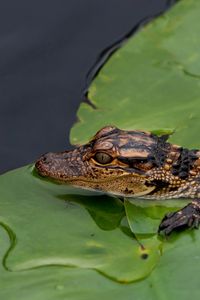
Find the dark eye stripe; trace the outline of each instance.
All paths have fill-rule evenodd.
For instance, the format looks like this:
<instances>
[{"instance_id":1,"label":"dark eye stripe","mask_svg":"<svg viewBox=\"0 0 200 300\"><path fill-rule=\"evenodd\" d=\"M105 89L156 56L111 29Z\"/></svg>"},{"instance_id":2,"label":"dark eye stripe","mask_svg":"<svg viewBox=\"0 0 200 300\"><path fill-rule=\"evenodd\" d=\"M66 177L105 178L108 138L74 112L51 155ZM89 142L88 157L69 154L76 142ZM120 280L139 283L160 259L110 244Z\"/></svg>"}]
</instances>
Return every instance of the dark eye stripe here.
<instances>
[{"instance_id":1,"label":"dark eye stripe","mask_svg":"<svg viewBox=\"0 0 200 300\"><path fill-rule=\"evenodd\" d=\"M137 162L138 164L139 162L144 163L148 161L148 160L147 158L131 157L118 157L118 160L122 162L123 163L130 165L131 165Z\"/></svg>"}]
</instances>

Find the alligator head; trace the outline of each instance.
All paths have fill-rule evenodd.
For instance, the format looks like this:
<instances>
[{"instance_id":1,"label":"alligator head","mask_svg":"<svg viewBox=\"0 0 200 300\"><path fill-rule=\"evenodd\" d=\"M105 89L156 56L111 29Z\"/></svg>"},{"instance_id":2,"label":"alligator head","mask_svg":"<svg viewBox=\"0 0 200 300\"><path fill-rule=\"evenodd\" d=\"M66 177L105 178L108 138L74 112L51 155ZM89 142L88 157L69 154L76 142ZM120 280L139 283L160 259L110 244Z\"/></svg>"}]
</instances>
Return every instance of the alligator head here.
<instances>
[{"instance_id":1,"label":"alligator head","mask_svg":"<svg viewBox=\"0 0 200 300\"><path fill-rule=\"evenodd\" d=\"M131 131L121 130L115 127L107 126L98 131L94 137L86 144L78 147L70 151L66 151L58 153L47 153L37 160L35 166L38 172L42 176L47 177L63 183L67 183L88 189L94 189L117 195L130 196L142 196L147 195L160 198L165 197L171 198L174 194L176 196L181 187L182 191L186 182L186 178L194 176L195 171L191 170L191 162L197 159L196 153L171 144L167 142L168 136L164 135L159 137L149 132L135 130ZM182 159L184 155L188 159L185 165Z\"/></svg>"}]
</instances>

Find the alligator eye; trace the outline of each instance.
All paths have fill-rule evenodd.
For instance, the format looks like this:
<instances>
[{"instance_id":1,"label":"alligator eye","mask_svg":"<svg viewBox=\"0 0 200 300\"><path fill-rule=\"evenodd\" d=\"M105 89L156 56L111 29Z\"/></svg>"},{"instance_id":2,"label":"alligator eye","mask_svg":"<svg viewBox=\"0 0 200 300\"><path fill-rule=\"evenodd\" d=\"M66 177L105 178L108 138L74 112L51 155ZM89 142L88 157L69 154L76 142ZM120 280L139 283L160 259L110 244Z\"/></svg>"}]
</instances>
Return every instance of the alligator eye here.
<instances>
[{"instance_id":1,"label":"alligator eye","mask_svg":"<svg viewBox=\"0 0 200 300\"><path fill-rule=\"evenodd\" d=\"M108 154L103 152L100 152L96 153L94 158L98 163L103 164L107 164L111 162L113 160L112 156L111 156Z\"/></svg>"}]
</instances>

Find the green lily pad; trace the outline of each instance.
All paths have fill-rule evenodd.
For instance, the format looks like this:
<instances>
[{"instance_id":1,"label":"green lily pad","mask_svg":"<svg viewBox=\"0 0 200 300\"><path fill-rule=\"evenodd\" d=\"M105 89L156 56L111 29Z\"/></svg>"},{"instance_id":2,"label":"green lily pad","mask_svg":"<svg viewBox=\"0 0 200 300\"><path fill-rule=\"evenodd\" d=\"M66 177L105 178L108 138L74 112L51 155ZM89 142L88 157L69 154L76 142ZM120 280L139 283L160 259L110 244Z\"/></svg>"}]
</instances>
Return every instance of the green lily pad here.
<instances>
[{"instance_id":1,"label":"green lily pad","mask_svg":"<svg viewBox=\"0 0 200 300\"><path fill-rule=\"evenodd\" d=\"M88 96L95 109L86 103L81 104L77 114L79 121L71 130L71 140L74 144L86 142L98 129L108 124L115 125L121 128L128 129L143 129L153 131L160 131L161 129L165 131L174 132L170 139L173 142L189 147L200 147L199 136L200 102L200 61L199 57L200 41L199 37L200 27L199 17L200 15L200 3L195 0L182 0L170 10L170 12L158 18L141 30L110 58L93 82L89 89Z\"/></svg>"},{"instance_id":2,"label":"green lily pad","mask_svg":"<svg viewBox=\"0 0 200 300\"><path fill-rule=\"evenodd\" d=\"M70 299L83 300L101 299L103 297L110 300L132 299L133 295L137 299L148 299L152 300L164 298L177 299L178 296L182 299L187 299L192 296L195 300L199 298L199 279L198 275L200 267L200 258L198 249L196 249L195 244L200 242L200 236L196 230L193 234L184 234L175 236L169 241L165 245L163 256L160 260L158 265L145 280L137 281L133 283L125 284L110 280L93 270L78 268L69 268L58 266L47 266L34 269L14 272L8 271L0 264L0 294L2 299L11 300L19 299L24 300L30 299L37 300L49 299L56 300ZM9 239L5 230L0 227L0 260L2 261L4 254L9 247Z\"/></svg>"},{"instance_id":3,"label":"green lily pad","mask_svg":"<svg viewBox=\"0 0 200 300\"><path fill-rule=\"evenodd\" d=\"M122 202L116 198L101 195L91 196L83 196L72 194L72 190L76 194L76 189L69 186L64 186L45 181L40 178L33 175L32 171L32 167L26 167L8 173L0 177L1 195L1 207L0 222L7 228L12 239L12 244L4 262L6 268L11 271L19 271L52 265L66 266L95 269L105 275L118 281L128 282L140 279L148 275L158 260L159 253L152 254L150 259L146 261L142 261L139 253L140 246L135 238L125 235L120 228L120 223L122 218L125 214ZM77 193L81 193L78 188ZM15 196L12 195L15 190Z\"/></svg>"},{"instance_id":4,"label":"green lily pad","mask_svg":"<svg viewBox=\"0 0 200 300\"><path fill-rule=\"evenodd\" d=\"M198 231L188 231L173 235L167 240L156 236L157 227L164 214L186 204L175 201L158 203L140 200L125 201L125 210L121 200L98 193L91 193L68 186L60 185L38 178L32 171L31 165L0 176L0 258L2 262L0 266L0 297L7 300L24 299L36 300L51 299L114 299L176 299L180 296L182 300L190 298L199 299L200 248L200 235ZM139 32L114 54L94 80L89 90L88 97L96 109L86 103L81 104L78 114L79 122L72 128L71 139L74 144L85 142L101 127L107 124L113 124L125 129L146 129L158 134L174 132L169 141L189 147L199 147L200 85L199 80L200 66L199 53L200 45L199 32L200 2L193 0L181 0L170 12L158 18Z\"/></svg>"},{"instance_id":5,"label":"green lily pad","mask_svg":"<svg viewBox=\"0 0 200 300\"><path fill-rule=\"evenodd\" d=\"M117 126L124 129L142 129L151 131L157 134L166 133L173 133L170 137L170 142L190 148L200 148L198 137L200 129L199 121L200 117L200 64L199 53L200 45L199 32L200 2L193 0L182 0L168 13L154 21L139 32L111 57L94 80L88 91L88 97L93 106L89 106L86 102L81 104L77 115L79 120L71 130L71 141L75 144L85 143L100 128L108 124ZM198 232L190 231L173 235L168 241L157 239L157 229L165 213L179 209L188 203L185 201L172 201L153 202L137 200L132 201L128 200L125 204L126 214L130 228L140 242L144 243L150 240L154 243L159 243L163 254L158 265L147 279L142 282L145 290L145 283L149 282L158 299L182 297L184 300L191 296L199 299L198 284L196 278L192 281L193 273L191 264L195 264L195 275L199 276L200 265L198 251L200 245ZM149 298L151 293L146 294L142 294Z\"/></svg>"},{"instance_id":6,"label":"green lily pad","mask_svg":"<svg viewBox=\"0 0 200 300\"><path fill-rule=\"evenodd\" d=\"M128 218L128 222L132 231L136 236L141 235L148 235L157 234L159 225L164 216L169 212L173 212L182 208L188 204L191 200L184 199L178 200L165 200L160 201L156 200L131 199L126 199L124 203L127 217Z\"/></svg>"}]
</instances>

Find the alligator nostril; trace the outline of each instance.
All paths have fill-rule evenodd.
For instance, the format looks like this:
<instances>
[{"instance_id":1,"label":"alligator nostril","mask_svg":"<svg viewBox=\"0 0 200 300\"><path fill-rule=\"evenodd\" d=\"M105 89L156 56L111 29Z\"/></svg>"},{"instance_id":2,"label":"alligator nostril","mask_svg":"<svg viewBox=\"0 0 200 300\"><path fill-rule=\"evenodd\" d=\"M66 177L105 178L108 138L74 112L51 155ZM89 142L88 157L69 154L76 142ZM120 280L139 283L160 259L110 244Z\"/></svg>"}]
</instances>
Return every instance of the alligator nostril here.
<instances>
[{"instance_id":1,"label":"alligator nostril","mask_svg":"<svg viewBox=\"0 0 200 300\"><path fill-rule=\"evenodd\" d=\"M52 162L52 154L50 153L46 153L48 154L45 154L42 156L40 160L42 161L42 163L48 164Z\"/></svg>"},{"instance_id":2,"label":"alligator nostril","mask_svg":"<svg viewBox=\"0 0 200 300\"><path fill-rule=\"evenodd\" d=\"M43 155L36 161L35 166L37 170L41 176L47 176L50 169L51 169L52 157L50 153L48 153Z\"/></svg>"}]
</instances>

